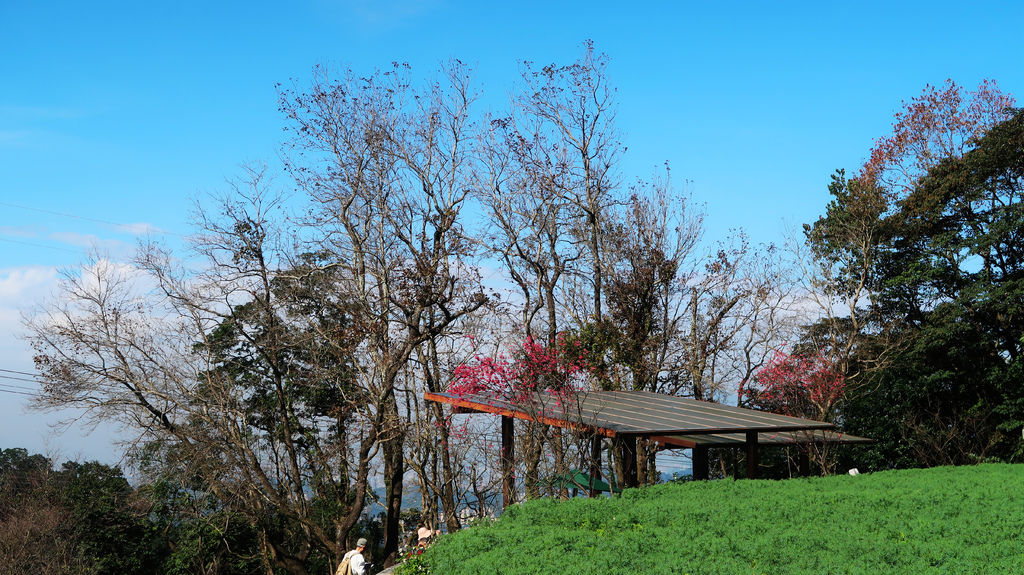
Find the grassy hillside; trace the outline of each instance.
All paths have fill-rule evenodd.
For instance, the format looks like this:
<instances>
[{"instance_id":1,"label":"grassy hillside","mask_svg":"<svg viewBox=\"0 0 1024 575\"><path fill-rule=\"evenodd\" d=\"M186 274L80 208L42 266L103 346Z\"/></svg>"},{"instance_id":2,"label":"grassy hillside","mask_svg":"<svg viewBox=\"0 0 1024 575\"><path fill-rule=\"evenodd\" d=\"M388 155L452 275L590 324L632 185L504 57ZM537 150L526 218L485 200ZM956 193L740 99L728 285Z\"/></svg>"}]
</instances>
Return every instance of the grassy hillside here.
<instances>
[{"instance_id":1,"label":"grassy hillside","mask_svg":"<svg viewBox=\"0 0 1024 575\"><path fill-rule=\"evenodd\" d=\"M781 481L717 481L667 485L627 491L617 499L538 500L510 508L499 522L467 529L439 540L421 559L437 575L546 573L563 575L622 574L838 574L919 573L1024 574L1024 466L991 464L973 467L941 468Z\"/></svg>"}]
</instances>

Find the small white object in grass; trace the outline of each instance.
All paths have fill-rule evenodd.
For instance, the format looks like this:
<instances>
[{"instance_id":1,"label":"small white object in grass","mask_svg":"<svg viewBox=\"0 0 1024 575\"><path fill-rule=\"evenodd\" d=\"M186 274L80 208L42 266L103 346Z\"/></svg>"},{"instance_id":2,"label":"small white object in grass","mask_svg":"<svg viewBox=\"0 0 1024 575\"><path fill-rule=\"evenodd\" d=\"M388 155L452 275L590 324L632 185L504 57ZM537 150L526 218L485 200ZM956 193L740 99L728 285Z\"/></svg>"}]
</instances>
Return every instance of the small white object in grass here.
<instances>
[{"instance_id":1,"label":"small white object in grass","mask_svg":"<svg viewBox=\"0 0 1024 575\"><path fill-rule=\"evenodd\" d=\"M859 471L857 468L853 468L848 471L849 475L854 476L859 475Z\"/></svg>"}]
</instances>

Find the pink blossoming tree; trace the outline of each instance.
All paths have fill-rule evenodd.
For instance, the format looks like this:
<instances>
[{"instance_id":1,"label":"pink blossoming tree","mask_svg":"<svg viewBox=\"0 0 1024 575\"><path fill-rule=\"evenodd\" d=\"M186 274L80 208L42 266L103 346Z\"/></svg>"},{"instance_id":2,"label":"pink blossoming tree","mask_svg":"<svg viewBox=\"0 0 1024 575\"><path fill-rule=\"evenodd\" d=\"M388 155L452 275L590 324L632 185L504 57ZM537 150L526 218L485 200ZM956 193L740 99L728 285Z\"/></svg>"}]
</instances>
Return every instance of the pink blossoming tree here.
<instances>
[{"instance_id":1,"label":"pink blossoming tree","mask_svg":"<svg viewBox=\"0 0 1024 575\"><path fill-rule=\"evenodd\" d=\"M791 354L777 350L767 364L758 371L750 385L741 387L739 391L740 405L789 416L825 421L834 422L846 390L846 378L836 367L836 363L820 351L812 354ZM812 432L807 432L808 436L799 448L803 455L825 474L830 473L836 464L834 444L814 440Z\"/></svg>"},{"instance_id":2,"label":"pink blossoming tree","mask_svg":"<svg viewBox=\"0 0 1024 575\"><path fill-rule=\"evenodd\" d=\"M493 357L479 355L455 369L453 381L447 391L458 396L482 395L506 401L535 419L526 423L523 440L527 498L539 497L541 484L539 468L543 446L546 441L546 426L539 424L540 418L549 416L561 419L573 413L581 394L586 391L592 368L579 341L558 334L553 345L547 346L528 336L512 353L511 357L504 355ZM553 453L556 473L565 474L568 468L565 462L565 447L561 441L561 429L553 428L550 443ZM540 391L553 395L553 402L539 396Z\"/></svg>"},{"instance_id":3,"label":"pink blossoming tree","mask_svg":"<svg viewBox=\"0 0 1024 575\"><path fill-rule=\"evenodd\" d=\"M544 391L554 393L560 403L585 389L586 381L591 369L582 347L578 341L570 341L562 334L558 334L555 346L546 346L529 337L514 351L511 357L503 355L492 357L476 355L471 361L455 368L454 379L448 390L453 395L467 395L482 394L508 401L517 405L525 404L533 398L535 393Z\"/></svg>"},{"instance_id":4,"label":"pink blossoming tree","mask_svg":"<svg viewBox=\"0 0 1024 575\"><path fill-rule=\"evenodd\" d=\"M845 392L845 377L833 366L833 362L822 353L806 354L790 354L777 350L772 358L755 376L751 385L739 388L740 404L780 414L823 421L834 421L837 407Z\"/></svg>"}]
</instances>

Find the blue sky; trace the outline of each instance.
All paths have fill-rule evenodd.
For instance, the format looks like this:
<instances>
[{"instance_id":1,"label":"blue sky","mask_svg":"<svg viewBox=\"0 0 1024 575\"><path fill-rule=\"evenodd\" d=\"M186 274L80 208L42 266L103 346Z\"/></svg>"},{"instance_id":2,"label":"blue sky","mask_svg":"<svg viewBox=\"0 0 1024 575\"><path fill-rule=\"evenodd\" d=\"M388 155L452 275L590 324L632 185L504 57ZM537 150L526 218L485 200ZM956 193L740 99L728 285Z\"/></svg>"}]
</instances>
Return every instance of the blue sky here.
<instances>
[{"instance_id":1,"label":"blue sky","mask_svg":"<svg viewBox=\"0 0 1024 575\"><path fill-rule=\"evenodd\" d=\"M456 57L475 65L483 108L500 108L517 78L520 61L569 63L580 54L580 44L588 38L611 57L609 73L619 92L618 127L629 150L622 162L624 181L647 176L666 160L708 212L706 237L717 240L734 228L744 228L755 242L781 242L786 229L814 219L828 201L826 186L834 168L857 169L875 139L886 134L901 103L949 77L970 88L984 78L994 78L1004 90L1024 99L1024 2L706 2L588 3L298 0L291 2L0 2L0 279L0 369L31 372L30 353L16 337L18 310L34 304L52 287L57 268L75 265L94 244L116 258L128 256L140 230L163 231L172 245L187 231L193 197L222 189L243 162L276 162L284 122L277 111L275 83L307 79L314 64L328 63L366 72L401 60L426 75L441 61ZM109 429L82 440L77 429L60 437L49 437L45 424L54 418L23 412L25 396L0 392L0 445L114 461ZM0 379L0 384L31 386L29 382Z\"/></svg>"}]
</instances>

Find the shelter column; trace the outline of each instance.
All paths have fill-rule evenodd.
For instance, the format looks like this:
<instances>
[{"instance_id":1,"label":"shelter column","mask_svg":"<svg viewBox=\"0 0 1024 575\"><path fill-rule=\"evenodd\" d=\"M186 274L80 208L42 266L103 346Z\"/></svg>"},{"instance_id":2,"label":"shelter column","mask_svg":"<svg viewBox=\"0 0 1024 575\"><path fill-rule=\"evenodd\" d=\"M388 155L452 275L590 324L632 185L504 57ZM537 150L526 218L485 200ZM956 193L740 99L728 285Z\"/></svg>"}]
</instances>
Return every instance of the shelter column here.
<instances>
[{"instance_id":1,"label":"shelter column","mask_svg":"<svg viewBox=\"0 0 1024 575\"><path fill-rule=\"evenodd\" d=\"M622 488L633 488L638 486L637 467L637 441L635 436L620 436L616 436L616 442L619 444L621 457L620 467L622 472Z\"/></svg>"},{"instance_id":2,"label":"shelter column","mask_svg":"<svg viewBox=\"0 0 1024 575\"><path fill-rule=\"evenodd\" d=\"M694 480L707 480L709 477L708 447L698 445L692 448L692 476Z\"/></svg>"},{"instance_id":3,"label":"shelter column","mask_svg":"<svg viewBox=\"0 0 1024 575\"><path fill-rule=\"evenodd\" d=\"M601 436L595 433L591 441L591 467L590 471L591 481L591 486L589 492L589 497L596 497L599 492L596 485L601 478Z\"/></svg>"},{"instance_id":4,"label":"shelter column","mask_svg":"<svg viewBox=\"0 0 1024 575\"><path fill-rule=\"evenodd\" d=\"M515 465L514 448L514 421L512 417L502 415L501 422L501 466L503 482L503 509L514 503L515 486L514 465Z\"/></svg>"},{"instance_id":5,"label":"shelter column","mask_svg":"<svg viewBox=\"0 0 1024 575\"><path fill-rule=\"evenodd\" d=\"M799 472L801 476L806 477L810 476L810 469L809 452L812 445L808 444L799 446Z\"/></svg>"},{"instance_id":6,"label":"shelter column","mask_svg":"<svg viewBox=\"0 0 1024 575\"><path fill-rule=\"evenodd\" d=\"M758 443L758 435L756 431L746 431L746 438L747 462L747 479L756 479L758 475L759 456Z\"/></svg>"}]
</instances>

